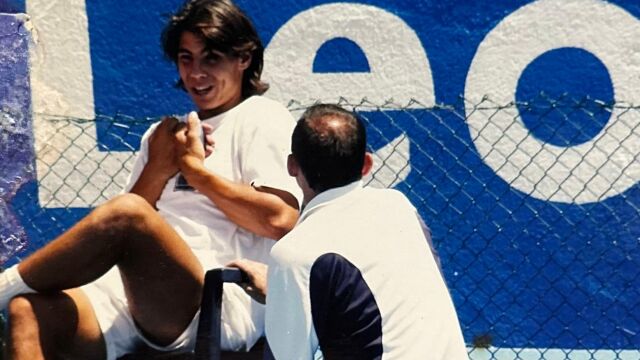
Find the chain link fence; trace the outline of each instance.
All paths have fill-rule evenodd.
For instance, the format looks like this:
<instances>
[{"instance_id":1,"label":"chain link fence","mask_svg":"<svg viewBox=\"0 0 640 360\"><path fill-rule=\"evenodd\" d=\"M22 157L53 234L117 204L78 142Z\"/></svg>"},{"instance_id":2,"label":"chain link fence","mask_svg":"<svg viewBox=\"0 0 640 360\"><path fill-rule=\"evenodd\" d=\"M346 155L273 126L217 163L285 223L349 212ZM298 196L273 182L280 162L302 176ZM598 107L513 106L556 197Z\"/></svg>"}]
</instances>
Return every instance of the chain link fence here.
<instances>
[{"instance_id":1,"label":"chain link fence","mask_svg":"<svg viewBox=\"0 0 640 360\"><path fill-rule=\"evenodd\" d=\"M552 98L543 94L527 103L495 104L489 98L473 104L461 99L457 104L426 107L416 101L405 105L342 101L338 103L359 113L367 124L369 146L377 163L366 181L369 186L394 187L407 194L431 228L472 359L640 359L640 199L640 108L624 103L607 104L592 99ZM4 126L0 144L20 140L18 148L7 150L0 168L4 183L0 183L0 216L6 224L2 233L2 260L8 263L16 262L63 231L97 205L118 193L126 182L142 134L155 119L139 119L121 115L79 119L37 114L33 115L33 135ZM293 114L300 114L309 104L289 103Z\"/></svg>"}]
</instances>

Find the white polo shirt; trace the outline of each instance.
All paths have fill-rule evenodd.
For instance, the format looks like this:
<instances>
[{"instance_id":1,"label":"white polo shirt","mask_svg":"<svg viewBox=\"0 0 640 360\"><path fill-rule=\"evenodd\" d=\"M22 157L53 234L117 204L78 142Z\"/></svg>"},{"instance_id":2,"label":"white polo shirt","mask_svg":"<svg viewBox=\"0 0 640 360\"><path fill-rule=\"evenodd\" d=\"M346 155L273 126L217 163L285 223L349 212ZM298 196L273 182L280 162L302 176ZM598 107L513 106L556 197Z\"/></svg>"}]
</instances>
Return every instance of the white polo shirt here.
<instances>
[{"instance_id":1,"label":"white polo shirt","mask_svg":"<svg viewBox=\"0 0 640 360\"><path fill-rule=\"evenodd\" d=\"M268 274L268 289L266 317L266 336L276 359L312 359L318 349L333 347L358 358L369 359L428 359L457 360L468 359L460 327L452 301L421 226L416 210L399 191L362 188L360 181L346 186L326 191L313 198L303 211L296 227L273 247Z\"/></svg>"}]
</instances>

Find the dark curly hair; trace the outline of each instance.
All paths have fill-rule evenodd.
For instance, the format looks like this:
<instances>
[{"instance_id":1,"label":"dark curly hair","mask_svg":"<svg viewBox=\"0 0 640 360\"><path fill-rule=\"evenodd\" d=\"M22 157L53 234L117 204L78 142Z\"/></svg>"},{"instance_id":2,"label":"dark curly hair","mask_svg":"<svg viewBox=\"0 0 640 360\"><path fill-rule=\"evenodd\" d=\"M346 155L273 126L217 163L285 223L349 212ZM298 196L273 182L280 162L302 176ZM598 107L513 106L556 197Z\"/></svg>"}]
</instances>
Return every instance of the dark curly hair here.
<instances>
[{"instance_id":1,"label":"dark curly hair","mask_svg":"<svg viewBox=\"0 0 640 360\"><path fill-rule=\"evenodd\" d=\"M192 0L186 2L170 19L162 32L161 41L165 56L175 63L177 63L181 35L187 31L195 34L204 40L206 49L219 51L230 56L236 57L246 54L251 54L251 63L243 73L242 92L243 98L262 94L270 87L260 79L263 67L263 58L264 48L251 21L231 0ZM181 79L176 85L184 89Z\"/></svg>"}]
</instances>

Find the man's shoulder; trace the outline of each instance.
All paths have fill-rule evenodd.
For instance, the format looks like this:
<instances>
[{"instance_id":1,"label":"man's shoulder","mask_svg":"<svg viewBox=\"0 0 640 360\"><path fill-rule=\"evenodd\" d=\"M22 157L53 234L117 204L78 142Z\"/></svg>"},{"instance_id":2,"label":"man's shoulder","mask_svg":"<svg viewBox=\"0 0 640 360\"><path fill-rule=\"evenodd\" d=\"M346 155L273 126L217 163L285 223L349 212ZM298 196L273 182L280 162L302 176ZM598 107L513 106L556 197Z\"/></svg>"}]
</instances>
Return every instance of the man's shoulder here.
<instances>
[{"instance_id":1,"label":"man's shoulder","mask_svg":"<svg viewBox=\"0 0 640 360\"><path fill-rule=\"evenodd\" d=\"M234 114L236 123L241 125L245 130L252 129L269 129L270 132L277 131L281 128L286 129L288 134L295 124L293 117L286 107L276 101L263 96L255 95L245 100L234 109Z\"/></svg>"},{"instance_id":2,"label":"man's shoulder","mask_svg":"<svg viewBox=\"0 0 640 360\"><path fill-rule=\"evenodd\" d=\"M285 106L279 102L264 95L253 95L246 99L243 103L244 104L252 106L257 106L274 107L285 108Z\"/></svg>"},{"instance_id":3,"label":"man's shoulder","mask_svg":"<svg viewBox=\"0 0 640 360\"><path fill-rule=\"evenodd\" d=\"M405 194L398 190L394 189L382 189L367 187L365 187L363 193L365 195L363 201L373 204L374 203L379 204L384 207L395 206L409 207L414 208L410 201Z\"/></svg>"},{"instance_id":4,"label":"man's shoulder","mask_svg":"<svg viewBox=\"0 0 640 360\"><path fill-rule=\"evenodd\" d=\"M274 260L279 262L288 263L294 258L301 262L313 262L314 258L318 256L324 251L324 245L322 239L326 237L326 230L323 230L322 223L318 223L311 218L297 225L285 236L276 242L271 251L271 255Z\"/></svg>"},{"instance_id":5,"label":"man's shoulder","mask_svg":"<svg viewBox=\"0 0 640 360\"><path fill-rule=\"evenodd\" d=\"M309 222L305 221L298 224L292 229L283 237L274 244L273 249L283 249L294 248L302 243L305 243L309 241L310 236L317 235L317 232L313 231L313 229L309 229Z\"/></svg>"},{"instance_id":6,"label":"man's shoulder","mask_svg":"<svg viewBox=\"0 0 640 360\"><path fill-rule=\"evenodd\" d=\"M240 104L238 106L237 110L239 114L245 114L250 113L254 115L260 115L262 116L274 114L286 114L291 117L290 113L284 105L274 100L264 96L260 95L255 95L246 99ZM260 113L256 113L257 110Z\"/></svg>"}]
</instances>

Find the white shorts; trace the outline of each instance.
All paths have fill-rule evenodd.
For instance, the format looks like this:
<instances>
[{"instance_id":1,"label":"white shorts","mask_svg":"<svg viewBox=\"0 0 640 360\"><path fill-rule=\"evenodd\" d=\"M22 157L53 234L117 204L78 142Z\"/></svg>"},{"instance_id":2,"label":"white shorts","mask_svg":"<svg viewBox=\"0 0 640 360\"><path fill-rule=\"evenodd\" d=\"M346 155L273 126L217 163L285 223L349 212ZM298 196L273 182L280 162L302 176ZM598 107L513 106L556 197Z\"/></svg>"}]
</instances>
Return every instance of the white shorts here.
<instances>
[{"instance_id":1,"label":"white shorts","mask_svg":"<svg viewBox=\"0 0 640 360\"><path fill-rule=\"evenodd\" d=\"M135 352L147 346L160 351L189 350L194 350L199 315L199 311L186 329L172 344L165 346L160 346L153 343L144 336L137 327L129 311L124 289L118 269L114 268L97 280L81 288L91 302L102 332L106 344L107 360L114 360L126 354ZM264 306L254 301L236 284L224 284L222 304L222 317L221 346L223 350L232 350L237 351L251 348L264 333Z\"/></svg>"}]
</instances>

